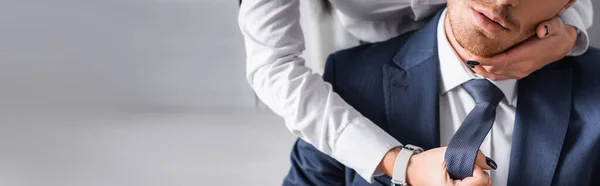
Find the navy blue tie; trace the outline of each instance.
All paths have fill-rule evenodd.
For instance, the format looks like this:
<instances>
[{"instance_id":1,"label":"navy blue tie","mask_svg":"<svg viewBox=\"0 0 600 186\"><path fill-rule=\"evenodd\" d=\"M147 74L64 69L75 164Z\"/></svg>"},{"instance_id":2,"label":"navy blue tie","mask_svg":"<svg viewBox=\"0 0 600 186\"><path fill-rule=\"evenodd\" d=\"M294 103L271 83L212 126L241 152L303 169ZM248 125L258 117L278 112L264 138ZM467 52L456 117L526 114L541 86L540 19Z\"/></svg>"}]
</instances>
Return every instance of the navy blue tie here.
<instances>
[{"instance_id":1,"label":"navy blue tie","mask_svg":"<svg viewBox=\"0 0 600 186\"><path fill-rule=\"evenodd\" d=\"M474 79L463 83L462 87L471 95L474 100L476 105L463 122L452 138L447 148L445 155L445 159L447 167L447 171L452 179L461 180L472 175L477 153L484 139L492 127L495 119L497 105L505 97L501 90L489 81L485 79Z\"/></svg>"}]
</instances>

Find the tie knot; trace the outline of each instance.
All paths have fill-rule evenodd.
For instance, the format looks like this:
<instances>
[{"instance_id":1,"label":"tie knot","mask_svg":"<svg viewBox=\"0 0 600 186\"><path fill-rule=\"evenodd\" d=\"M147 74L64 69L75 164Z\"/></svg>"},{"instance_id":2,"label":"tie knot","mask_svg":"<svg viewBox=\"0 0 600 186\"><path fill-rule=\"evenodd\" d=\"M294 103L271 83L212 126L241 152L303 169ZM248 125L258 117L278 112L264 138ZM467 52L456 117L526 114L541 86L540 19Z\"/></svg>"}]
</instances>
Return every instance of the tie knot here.
<instances>
[{"instance_id":1,"label":"tie knot","mask_svg":"<svg viewBox=\"0 0 600 186\"><path fill-rule=\"evenodd\" d=\"M497 106L500 101L504 98L504 95L500 89L495 85L486 79L472 79L462 84L463 88L468 92L477 104L482 103L489 103Z\"/></svg>"}]
</instances>

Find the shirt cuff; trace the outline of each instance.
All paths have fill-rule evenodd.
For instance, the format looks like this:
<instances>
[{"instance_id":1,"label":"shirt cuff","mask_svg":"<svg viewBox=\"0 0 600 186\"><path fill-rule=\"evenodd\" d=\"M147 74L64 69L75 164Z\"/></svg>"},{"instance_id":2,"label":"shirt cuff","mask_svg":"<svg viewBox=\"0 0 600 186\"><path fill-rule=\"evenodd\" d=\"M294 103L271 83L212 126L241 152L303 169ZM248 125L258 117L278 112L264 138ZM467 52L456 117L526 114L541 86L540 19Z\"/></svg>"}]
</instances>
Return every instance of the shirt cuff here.
<instances>
[{"instance_id":1,"label":"shirt cuff","mask_svg":"<svg viewBox=\"0 0 600 186\"><path fill-rule=\"evenodd\" d=\"M332 154L333 157L340 162L348 167L353 169L363 178L370 183L372 183L374 176L379 176L383 173L376 171L379 164L387 152L393 148L401 146L402 144L375 124L366 118L358 118L350 123L340 134L336 142L335 149Z\"/></svg>"},{"instance_id":2,"label":"shirt cuff","mask_svg":"<svg viewBox=\"0 0 600 186\"><path fill-rule=\"evenodd\" d=\"M578 31L577 39L574 47L568 55L571 56L577 56L581 55L587 51L590 45L589 38L585 25L582 19L578 16L580 16L575 9L569 8L571 9L567 9L564 13L560 15L561 20L563 21L565 25L570 25L575 27Z\"/></svg>"}]
</instances>

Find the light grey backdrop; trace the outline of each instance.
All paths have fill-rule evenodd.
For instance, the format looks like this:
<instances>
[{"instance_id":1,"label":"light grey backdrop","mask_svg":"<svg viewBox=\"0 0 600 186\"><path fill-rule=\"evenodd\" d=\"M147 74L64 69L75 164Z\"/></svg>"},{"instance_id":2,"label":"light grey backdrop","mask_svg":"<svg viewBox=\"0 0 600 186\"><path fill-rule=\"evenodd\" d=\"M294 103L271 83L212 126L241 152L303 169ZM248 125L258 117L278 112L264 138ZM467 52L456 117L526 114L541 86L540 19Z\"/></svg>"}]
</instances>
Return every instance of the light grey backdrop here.
<instances>
[{"instance_id":1,"label":"light grey backdrop","mask_svg":"<svg viewBox=\"0 0 600 186\"><path fill-rule=\"evenodd\" d=\"M254 109L254 97L246 82L243 43L237 24L237 1L228 0L0 0L0 186L190 186L213 185L279 185L287 170L289 150L294 139L286 130L281 118Z\"/></svg>"},{"instance_id":2,"label":"light grey backdrop","mask_svg":"<svg viewBox=\"0 0 600 186\"><path fill-rule=\"evenodd\" d=\"M597 46L595 47L600 47L600 12L597 11L600 10L600 2L594 0L592 1L593 5L593 9L597 12L594 12L594 24L590 30L589 28L590 37L592 45Z\"/></svg>"},{"instance_id":3,"label":"light grey backdrop","mask_svg":"<svg viewBox=\"0 0 600 186\"><path fill-rule=\"evenodd\" d=\"M243 41L236 23L237 1L219 0L1 0L0 8L0 185L23 186L84 186L243 185L278 185L288 166L287 154L294 139L286 130L281 119L268 113L254 110L254 97L245 80ZM600 47L600 16L596 13L595 26L589 32L593 44Z\"/></svg>"},{"instance_id":4,"label":"light grey backdrop","mask_svg":"<svg viewBox=\"0 0 600 186\"><path fill-rule=\"evenodd\" d=\"M243 44L236 20L237 5L235 1L193 0L112 0L90 1L66 0L2 0L0 4L0 58L4 67L0 68L0 84L3 90L0 102L21 107L59 106L63 109L85 109L89 106L107 109L137 107L254 107L253 95L245 80L245 70Z\"/></svg>"}]
</instances>

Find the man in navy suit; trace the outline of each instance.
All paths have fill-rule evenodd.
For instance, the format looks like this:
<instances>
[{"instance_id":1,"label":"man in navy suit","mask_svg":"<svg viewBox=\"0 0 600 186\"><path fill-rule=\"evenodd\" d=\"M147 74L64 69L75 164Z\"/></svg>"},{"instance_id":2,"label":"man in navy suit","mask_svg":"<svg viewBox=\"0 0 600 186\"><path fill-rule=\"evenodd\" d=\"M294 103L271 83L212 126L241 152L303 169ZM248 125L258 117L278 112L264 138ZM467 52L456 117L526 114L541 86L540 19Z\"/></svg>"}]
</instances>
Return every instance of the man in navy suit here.
<instances>
[{"instance_id":1,"label":"man in navy suit","mask_svg":"<svg viewBox=\"0 0 600 186\"><path fill-rule=\"evenodd\" d=\"M493 185L528 186L573 185L600 185L600 105L600 50L591 47L584 55L566 57L537 71L524 79L497 81L483 79L475 73L472 68L480 68L476 62L468 61L473 56L491 56L501 53L536 34L535 27L538 23L560 14L576 0L449 0L447 9L439 13L422 29L384 42L364 45L332 54L327 61L324 78L343 99L401 142L422 147L426 151L410 157L406 172L408 185L492 185L491 178ZM299 139L294 146L291 157L292 167L283 185L390 185L390 171L372 180L364 180L352 170L317 150L309 144ZM411 178L432 177L426 182L411 182ZM484 165L479 164L480 157L473 157L476 153L489 155L483 159ZM425 156L438 157L439 161L422 161ZM466 182L478 176L482 178L474 182ZM481 169L495 169L488 174ZM469 172L463 174L466 166ZM484 98L497 101L488 102Z\"/></svg>"}]
</instances>

